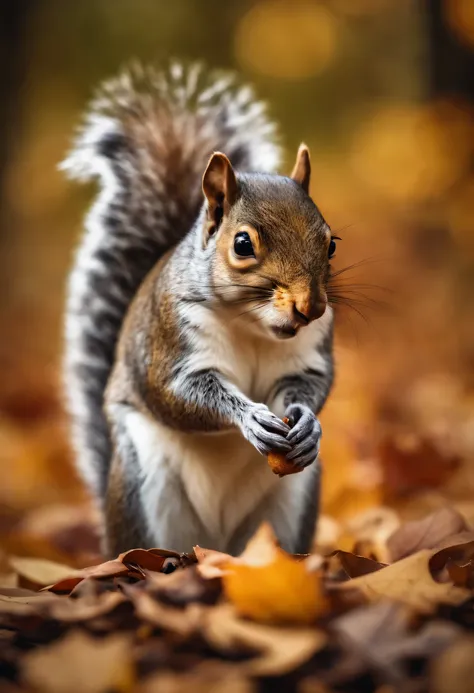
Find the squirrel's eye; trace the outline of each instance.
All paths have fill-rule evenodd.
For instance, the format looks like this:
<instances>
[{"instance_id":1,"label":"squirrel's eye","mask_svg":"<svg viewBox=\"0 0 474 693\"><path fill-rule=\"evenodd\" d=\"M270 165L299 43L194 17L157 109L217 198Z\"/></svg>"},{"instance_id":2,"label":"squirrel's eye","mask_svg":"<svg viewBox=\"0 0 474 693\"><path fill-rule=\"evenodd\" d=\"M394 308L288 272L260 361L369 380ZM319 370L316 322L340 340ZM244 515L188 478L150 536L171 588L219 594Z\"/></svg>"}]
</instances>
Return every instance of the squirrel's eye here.
<instances>
[{"instance_id":1,"label":"squirrel's eye","mask_svg":"<svg viewBox=\"0 0 474 693\"><path fill-rule=\"evenodd\" d=\"M234 241L234 251L237 256L244 257L249 257L254 256L254 251L252 243L249 234L246 232L240 232L236 234Z\"/></svg>"},{"instance_id":2,"label":"squirrel's eye","mask_svg":"<svg viewBox=\"0 0 474 693\"><path fill-rule=\"evenodd\" d=\"M331 239L328 250L328 257L329 259L333 257L336 251L336 244L335 240Z\"/></svg>"}]
</instances>

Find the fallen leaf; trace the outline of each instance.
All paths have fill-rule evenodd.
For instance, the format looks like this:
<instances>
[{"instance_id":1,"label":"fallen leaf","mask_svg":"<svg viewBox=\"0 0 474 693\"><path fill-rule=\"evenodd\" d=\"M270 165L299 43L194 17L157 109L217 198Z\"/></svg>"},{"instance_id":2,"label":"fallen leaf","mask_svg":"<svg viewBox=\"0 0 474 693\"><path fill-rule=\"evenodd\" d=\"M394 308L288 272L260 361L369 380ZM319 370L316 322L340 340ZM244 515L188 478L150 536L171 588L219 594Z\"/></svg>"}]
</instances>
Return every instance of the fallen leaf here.
<instances>
[{"instance_id":1,"label":"fallen leaf","mask_svg":"<svg viewBox=\"0 0 474 693\"><path fill-rule=\"evenodd\" d=\"M249 543L238 561L230 561L224 566L225 572L222 578L225 594L240 614L262 622L304 624L312 623L319 616L328 611L328 603L323 592L321 573L308 571L304 561L299 561L279 548L269 525L264 524Z\"/></svg>"},{"instance_id":2,"label":"fallen leaf","mask_svg":"<svg viewBox=\"0 0 474 693\"><path fill-rule=\"evenodd\" d=\"M470 559L468 562L459 564L460 563L450 562L447 565L447 570L450 580L457 586L464 587L472 589L474 586L474 560Z\"/></svg>"},{"instance_id":3,"label":"fallen leaf","mask_svg":"<svg viewBox=\"0 0 474 693\"><path fill-rule=\"evenodd\" d=\"M273 560L278 554L278 543L274 531L269 523L264 522L259 528L252 538L248 542L242 554L236 559L232 559L232 562L241 563L254 566L263 566Z\"/></svg>"},{"instance_id":4,"label":"fallen leaf","mask_svg":"<svg viewBox=\"0 0 474 693\"><path fill-rule=\"evenodd\" d=\"M56 592L69 592L73 589L83 580L87 578L107 578L123 576L143 577L145 570L160 572L169 557L185 564L194 560L185 555L183 556L177 552L158 549L133 549L119 555L117 559L112 560L79 570L70 569L64 570L64 578L49 582L47 589ZM43 582L41 584L48 584Z\"/></svg>"},{"instance_id":5,"label":"fallen leaf","mask_svg":"<svg viewBox=\"0 0 474 693\"><path fill-rule=\"evenodd\" d=\"M356 677L368 670L376 671L394 685L401 682L406 676L403 663L407 660L427 656L434 656L450 645L459 635L460 629L453 624L447 623L428 623L418 631L411 632L409 612L402 605L385 601L373 605L358 608L336 619L330 626L331 630L336 633L340 644L345 654L345 659L330 675L327 680L332 684L339 684Z\"/></svg>"},{"instance_id":6,"label":"fallen leaf","mask_svg":"<svg viewBox=\"0 0 474 693\"><path fill-rule=\"evenodd\" d=\"M452 535L440 541L435 548L441 549L458 546L464 545L474 541L474 531L470 530L471 531L465 531L458 534Z\"/></svg>"},{"instance_id":7,"label":"fallen leaf","mask_svg":"<svg viewBox=\"0 0 474 693\"><path fill-rule=\"evenodd\" d=\"M175 672L169 671L159 672L147 678L138 689L138 693L181 693L185 691L192 691L192 693L233 693L256 693L255 685L244 674L229 663L214 661L203 661L193 668L192 672Z\"/></svg>"},{"instance_id":8,"label":"fallen leaf","mask_svg":"<svg viewBox=\"0 0 474 693\"><path fill-rule=\"evenodd\" d=\"M203 631L206 638L211 645L222 653L237 652L243 648L258 653L255 657L242 664L242 668L249 674L257 676L274 676L286 674L299 666L324 647L327 641L327 637L324 632L313 628L279 628L242 620L237 618L234 610L228 605L222 605L206 612L203 621Z\"/></svg>"},{"instance_id":9,"label":"fallen leaf","mask_svg":"<svg viewBox=\"0 0 474 693\"><path fill-rule=\"evenodd\" d=\"M326 557L326 575L332 579L343 579L354 578L365 575L380 569L387 565L374 560L348 552L342 551L336 551Z\"/></svg>"},{"instance_id":10,"label":"fallen leaf","mask_svg":"<svg viewBox=\"0 0 474 693\"><path fill-rule=\"evenodd\" d=\"M466 522L462 515L452 508L445 507L420 520L405 523L388 538L387 544L392 562L396 561L420 550L435 548L442 541L453 535L464 531L468 529Z\"/></svg>"},{"instance_id":11,"label":"fallen leaf","mask_svg":"<svg viewBox=\"0 0 474 693\"><path fill-rule=\"evenodd\" d=\"M222 567L235 559L232 556L212 549L204 549L198 546L194 546L194 552L198 563L197 570L201 576L206 579L221 578L225 571Z\"/></svg>"},{"instance_id":12,"label":"fallen leaf","mask_svg":"<svg viewBox=\"0 0 474 693\"><path fill-rule=\"evenodd\" d=\"M79 631L73 631L52 645L27 653L23 660L22 680L36 690L52 693L70 693L79 688L82 693L107 693L112 690L122 693L127 693L132 690L134 675L131 657L131 641L127 635L113 635L103 639L94 638Z\"/></svg>"},{"instance_id":13,"label":"fallen leaf","mask_svg":"<svg viewBox=\"0 0 474 693\"><path fill-rule=\"evenodd\" d=\"M461 638L438 657L432 660L429 673L430 689L435 693L473 693L474 689L474 683L472 670L474 658L474 636L471 635Z\"/></svg>"},{"instance_id":14,"label":"fallen leaf","mask_svg":"<svg viewBox=\"0 0 474 693\"><path fill-rule=\"evenodd\" d=\"M4 587L16 587L18 584L18 574L12 570L11 572L1 573L0 576L0 589Z\"/></svg>"},{"instance_id":15,"label":"fallen leaf","mask_svg":"<svg viewBox=\"0 0 474 693\"><path fill-rule=\"evenodd\" d=\"M344 526L344 531L338 539L336 548L359 554L373 559L386 564L391 561L387 547L387 539L399 527L400 523L398 516L393 509L383 506L366 510L347 521Z\"/></svg>"},{"instance_id":16,"label":"fallen leaf","mask_svg":"<svg viewBox=\"0 0 474 693\"><path fill-rule=\"evenodd\" d=\"M429 562L434 552L425 549L380 570L335 586L340 589L360 589L369 601L377 601L388 598L406 605L421 613L429 613L436 609L440 604L458 605L470 598L471 592L448 583L441 584L435 581L430 573Z\"/></svg>"},{"instance_id":17,"label":"fallen leaf","mask_svg":"<svg viewBox=\"0 0 474 693\"><path fill-rule=\"evenodd\" d=\"M155 627L173 632L184 638L188 637L192 634L198 632L202 617L202 606L195 604L190 605L183 609L163 605L144 590L136 590L133 586L125 590L126 594L131 598L134 605L137 616Z\"/></svg>"},{"instance_id":18,"label":"fallen leaf","mask_svg":"<svg viewBox=\"0 0 474 693\"><path fill-rule=\"evenodd\" d=\"M193 565L185 569L179 569L169 575L153 573L146 573L148 580L148 585L150 592L164 603L176 606L183 606L195 602L206 604L215 604L221 594L221 584L220 580L203 578L199 572L197 566Z\"/></svg>"},{"instance_id":19,"label":"fallen leaf","mask_svg":"<svg viewBox=\"0 0 474 693\"><path fill-rule=\"evenodd\" d=\"M160 572L166 560L164 556L158 555L151 550L139 549L133 549L119 555L118 560L125 564L135 564L144 569Z\"/></svg>"},{"instance_id":20,"label":"fallen leaf","mask_svg":"<svg viewBox=\"0 0 474 693\"><path fill-rule=\"evenodd\" d=\"M60 621L72 623L78 623L87 621L109 613L127 600L121 592L106 592L98 595L72 599L65 598L49 603L47 611L48 615Z\"/></svg>"},{"instance_id":21,"label":"fallen leaf","mask_svg":"<svg viewBox=\"0 0 474 693\"><path fill-rule=\"evenodd\" d=\"M10 556L9 561L10 565L17 574L32 583L40 587L54 583L78 574L78 571L68 566L44 559L34 558L26 558L15 556Z\"/></svg>"},{"instance_id":22,"label":"fallen leaf","mask_svg":"<svg viewBox=\"0 0 474 693\"><path fill-rule=\"evenodd\" d=\"M198 564L198 570L201 575L207 579L223 576L231 564L242 565L240 564L253 565L265 565L275 558L278 545L276 537L271 527L268 523L263 523L247 544L244 551L238 558L225 553L209 549L204 549L198 546L194 547L194 551Z\"/></svg>"},{"instance_id":23,"label":"fallen leaf","mask_svg":"<svg viewBox=\"0 0 474 693\"><path fill-rule=\"evenodd\" d=\"M77 571L70 571L69 576L50 585L46 589L55 592L63 592L68 593L85 578L100 578L117 577L121 575L126 575L130 573L129 567L124 564L119 560L115 559L104 563Z\"/></svg>"},{"instance_id":24,"label":"fallen leaf","mask_svg":"<svg viewBox=\"0 0 474 693\"><path fill-rule=\"evenodd\" d=\"M468 587L472 574L472 568L471 563L474 559L474 540L459 544L455 544L434 552L429 562L429 569L434 579L440 582L445 582L448 578L457 585Z\"/></svg>"}]
</instances>

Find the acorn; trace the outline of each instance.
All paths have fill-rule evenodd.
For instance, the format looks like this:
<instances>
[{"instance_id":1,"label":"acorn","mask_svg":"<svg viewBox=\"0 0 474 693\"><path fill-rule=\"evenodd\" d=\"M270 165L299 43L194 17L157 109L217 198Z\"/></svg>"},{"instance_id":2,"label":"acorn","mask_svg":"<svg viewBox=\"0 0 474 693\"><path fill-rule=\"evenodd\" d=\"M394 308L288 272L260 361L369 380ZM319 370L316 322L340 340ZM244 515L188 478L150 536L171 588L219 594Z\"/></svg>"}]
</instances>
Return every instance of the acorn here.
<instances>
[{"instance_id":1,"label":"acorn","mask_svg":"<svg viewBox=\"0 0 474 693\"><path fill-rule=\"evenodd\" d=\"M291 460L287 460L285 455L283 453L275 452L270 452L267 457L268 463L273 473L278 475L281 478L287 475L301 472L304 468L295 464ZM282 421L287 424L289 423L289 419L285 417Z\"/></svg>"}]
</instances>

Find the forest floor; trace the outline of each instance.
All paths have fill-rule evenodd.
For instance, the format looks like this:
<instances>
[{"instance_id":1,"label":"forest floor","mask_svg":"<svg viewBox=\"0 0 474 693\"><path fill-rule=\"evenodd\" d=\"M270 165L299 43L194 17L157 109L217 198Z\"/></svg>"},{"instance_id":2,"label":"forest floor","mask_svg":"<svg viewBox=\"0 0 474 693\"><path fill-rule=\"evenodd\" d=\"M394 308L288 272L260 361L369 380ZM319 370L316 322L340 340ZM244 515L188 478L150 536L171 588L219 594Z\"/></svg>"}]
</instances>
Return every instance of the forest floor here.
<instances>
[{"instance_id":1,"label":"forest floor","mask_svg":"<svg viewBox=\"0 0 474 693\"><path fill-rule=\"evenodd\" d=\"M0 580L0 689L8 693L110 693L141 693L191 691L241 693L275 691L327 693L333 691L469 693L473 691L474 629L474 529L456 509L446 506L423 518L401 523L390 509L373 510L355 532L339 536L341 547L316 544L311 555L290 555L279 549L269 526L263 525L238 558L203 547L184 555L161 548L146 550L138 548L107 562L100 561L92 514L88 520L78 508L53 512L38 511L10 536L10 551L4 550ZM32 544L50 558L25 556ZM69 558L69 566L57 559Z\"/></svg>"}]
</instances>

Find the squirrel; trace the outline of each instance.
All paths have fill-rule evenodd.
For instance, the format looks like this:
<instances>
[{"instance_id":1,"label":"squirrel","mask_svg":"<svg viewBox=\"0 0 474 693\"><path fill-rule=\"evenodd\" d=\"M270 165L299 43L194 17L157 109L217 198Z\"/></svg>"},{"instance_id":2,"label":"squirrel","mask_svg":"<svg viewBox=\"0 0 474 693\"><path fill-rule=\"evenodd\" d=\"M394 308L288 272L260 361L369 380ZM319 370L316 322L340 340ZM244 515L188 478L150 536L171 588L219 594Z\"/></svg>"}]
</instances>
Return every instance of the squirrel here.
<instances>
[{"instance_id":1,"label":"squirrel","mask_svg":"<svg viewBox=\"0 0 474 693\"><path fill-rule=\"evenodd\" d=\"M174 62L163 70L135 66L101 87L64 166L71 177L84 180L98 178L102 188L86 220L86 229L70 275L66 313L65 380L78 467L103 511L105 552L111 556L132 548L160 546L186 553L199 544L236 555L263 521L271 523L281 547L292 553L308 553L314 536L319 507L321 427L317 418L333 382L333 312L325 295L336 244L329 227L309 193L311 167L308 147L301 145L290 177L276 174L282 156L275 127L249 87L239 85L234 76ZM281 451L304 471L281 479L272 474L264 456L271 451Z\"/></svg>"}]
</instances>

